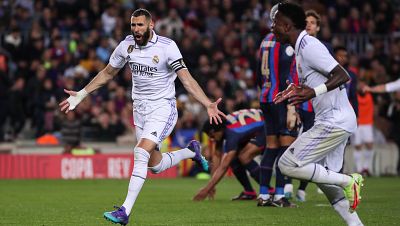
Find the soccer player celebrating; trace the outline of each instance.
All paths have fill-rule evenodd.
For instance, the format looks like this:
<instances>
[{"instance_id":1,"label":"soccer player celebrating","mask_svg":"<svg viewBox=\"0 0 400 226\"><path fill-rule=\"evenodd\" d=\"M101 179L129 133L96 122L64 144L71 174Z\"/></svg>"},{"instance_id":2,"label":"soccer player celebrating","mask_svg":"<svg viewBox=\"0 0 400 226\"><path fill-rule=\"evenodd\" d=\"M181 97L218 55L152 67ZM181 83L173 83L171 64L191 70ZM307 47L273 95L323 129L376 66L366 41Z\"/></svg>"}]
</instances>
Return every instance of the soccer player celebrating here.
<instances>
[{"instance_id":1,"label":"soccer player celebrating","mask_svg":"<svg viewBox=\"0 0 400 226\"><path fill-rule=\"evenodd\" d=\"M329 53L325 46L316 38L308 35L306 31L305 13L301 7L292 3L280 3L271 28L278 41L282 43L288 43L295 48L296 65L299 76L300 85L291 85L284 91L278 94L273 102L279 103L286 100L295 105L312 99L313 108L315 113L315 122L313 127L305 133L301 134L297 140L288 148L279 160L278 165L283 174L299 179L308 180L317 184L325 194L334 208L348 225L363 225L355 211L360 201L360 190L363 180L360 174L347 175L338 173L343 165L343 156L344 148L350 135L355 132L357 125L356 116L347 96L343 85L350 79L346 72Z\"/></svg>"},{"instance_id":2,"label":"soccer player celebrating","mask_svg":"<svg viewBox=\"0 0 400 226\"><path fill-rule=\"evenodd\" d=\"M130 179L127 196L122 206L111 212L105 212L104 216L107 220L124 225L128 223L130 214L133 206L146 178L148 168L154 173L159 173L177 164L182 160L191 158L206 169L208 168L208 163L201 154L201 147L198 141L191 141L186 148L170 153L161 154L158 150L160 144L172 131L177 120L174 79L178 76L187 91L206 107L211 123L222 123L221 116L226 116L216 107L222 98L214 102L210 101L188 71L183 61L182 56L175 42L168 38L157 35L153 30L154 24L150 13L144 9L138 9L133 12L130 22L132 35L127 36L117 47L111 55L109 64L93 78L91 82L78 92L68 90L64 91L71 96L60 104L61 110L67 113L75 108L87 95L110 81L127 62L132 72L132 95L134 110L134 119L138 143L134 149L134 168Z\"/></svg>"},{"instance_id":3,"label":"soccer player celebrating","mask_svg":"<svg viewBox=\"0 0 400 226\"><path fill-rule=\"evenodd\" d=\"M237 197L232 200L256 199L256 194L249 181L246 173L243 167L247 170L254 179L259 183L260 168L258 164L252 159L263 150L265 146L264 123L264 118L260 110L252 109L244 109L230 114L226 117L226 121L224 125L219 124L217 125L206 122L203 127L203 131L208 134L209 137L222 146L223 154L221 162L217 165L214 165L214 160L212 167L217 167L211 171L213 171L212 177L206 186L201 189L192 200L199 201L203 200L208 196L213 198L215 191L215 187L222 178L230 165L235 175L244 188L244 191Z\"/></svg>"}]
</instances>

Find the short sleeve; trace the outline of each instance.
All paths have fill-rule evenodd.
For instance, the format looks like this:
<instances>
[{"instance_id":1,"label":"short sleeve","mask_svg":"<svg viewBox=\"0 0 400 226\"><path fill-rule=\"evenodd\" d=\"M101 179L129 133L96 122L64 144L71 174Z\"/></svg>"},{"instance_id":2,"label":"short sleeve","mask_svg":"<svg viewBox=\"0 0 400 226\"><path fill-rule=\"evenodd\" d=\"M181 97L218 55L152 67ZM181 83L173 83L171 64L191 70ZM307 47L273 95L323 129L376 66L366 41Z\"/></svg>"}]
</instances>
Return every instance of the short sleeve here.
<instances>
[{"instance_id":1,"label":"short sleeve","mask_svg":"<svg viewBox=\"0 0 400 226\"><path fill-rule=\"evenodd\" d=\"M310 43L304 47L303 54L303 58L306 64L310 66L313 69L323 74L324 75L329 75L329 74L338 64L338 63L331 55L328 50L322 43L318 41L319 42L314 42Z\"/></svg>"},{"instance_id":2,"label":"short sleeve","mask_svg":"<svg viewBox=\"0 0 400 226\"><path fill-rule=\"evenodd\" d=\"M183 58L178 47L174 41L172 41L168 46L166 50L167 57L168 61L168 65L176 72L184 68L186 68L186 66L182 58Z\"/></svg>"},{"instance_id":3,"label":"short sleeve","mask_svg":"<svg viewBox=\"0 0 400 226\"><path fill-rule=\"evenodd\" d=\"M126 59L123 53L124 53L122 42L116 47L116 48L113 52L110 58L109 63L112 67L116 68L120 68L124 67L125 63L126 63ZM125 51L128 51L126 48Z\"/></svg>"}]
</instances>

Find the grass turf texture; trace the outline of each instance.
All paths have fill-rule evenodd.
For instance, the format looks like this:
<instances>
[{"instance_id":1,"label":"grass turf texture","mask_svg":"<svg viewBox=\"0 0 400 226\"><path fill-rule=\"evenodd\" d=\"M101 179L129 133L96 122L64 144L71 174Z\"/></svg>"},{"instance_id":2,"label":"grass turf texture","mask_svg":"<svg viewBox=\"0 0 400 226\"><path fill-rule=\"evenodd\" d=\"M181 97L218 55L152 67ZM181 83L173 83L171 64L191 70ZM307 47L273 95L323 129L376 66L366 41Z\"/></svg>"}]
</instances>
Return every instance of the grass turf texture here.
<instances>
[{"instance_id":1,"label":"grass turf texture","mask_svg":"<svg viewBox=\"0 0 400 226\"><path fill-rule=\"evenodd\" d=\"M192 196L207 182L193 179L155 180L147 180L137 201L130 218L130 225L235 225L239 226L254 225L345 225L341 219L331 207L324 196L317 194L315 185L311 183L307 189L307 203L298 203L300 207L295 209L290 209L263 207L256 207L256 201L230 201L230 198L240 192L240 187L236 180L229 178L223 180L217 188L217 195L214 201L195 202L191 201ZM126 195L128 180L0 180L0 225L113 225L103 218L103 212L112 210L113 205L121 205ZM400 193L400 180L397 176L392 178L367 178L362 193L363 198L358 210L359 215L365 225L398 225L400 221L400 207L399 203Z\"/></svg>"}]
</instances>

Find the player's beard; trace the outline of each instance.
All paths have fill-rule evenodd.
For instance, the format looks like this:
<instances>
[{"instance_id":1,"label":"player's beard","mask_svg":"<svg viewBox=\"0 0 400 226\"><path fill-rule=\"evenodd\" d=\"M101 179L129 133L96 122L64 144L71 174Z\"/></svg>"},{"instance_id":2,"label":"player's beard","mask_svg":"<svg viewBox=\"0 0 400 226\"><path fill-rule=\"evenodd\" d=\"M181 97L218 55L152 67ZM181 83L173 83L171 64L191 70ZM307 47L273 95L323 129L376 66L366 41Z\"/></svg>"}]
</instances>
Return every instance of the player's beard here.
<instances>
[{"instance_id":1,"label":"player's beard","mask_svg":"<svg viewBox=\"0 0 400 226\"><path fill-rule=\"evenodd\" d=\"M136 40L136 38L134 34L132 35L135 37L135 41L138 45L143 46L145 46L148 42L150 37L150 33L151 31L149 27L148 27L146 31L147 32L144 32L140 41Z\"/></svg>"}]
</instances>

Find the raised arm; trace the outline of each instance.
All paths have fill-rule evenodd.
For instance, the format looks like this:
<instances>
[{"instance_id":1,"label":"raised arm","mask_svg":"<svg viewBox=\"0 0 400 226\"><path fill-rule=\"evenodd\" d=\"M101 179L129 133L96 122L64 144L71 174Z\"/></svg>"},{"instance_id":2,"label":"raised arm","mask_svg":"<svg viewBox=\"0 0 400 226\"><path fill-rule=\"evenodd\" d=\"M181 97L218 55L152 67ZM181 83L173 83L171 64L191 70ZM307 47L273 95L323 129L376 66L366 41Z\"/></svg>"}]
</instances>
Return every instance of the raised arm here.
<instances>
[{"instance_id":1,"label":"raised arm","mask_svg":"<svg viewBox=\"0 0 400 226\"><path fill-rule=\"evenodd\" d=\"M83 89L77 92L76 91L68 90L64 89L64 92L70 95L69 98L63 101L59 104L61 111L67 113L71 110L74 110L75 108L88 94L101 87L109 81L118 73L120 69L118 68L111 67L109 63L105 68L96 75Z\"/></svg>"},{"instance_id":2,"label":"raised arm","mask_svg":"<svg viewBox=\"0 0 400 226\"><path fill-rule=\"evenodd\" d=\"M194 96L196 100L197 100L204 105L207 109L208 114L210 119L210 123L214 123L213 122L217 124L222 122L221 116L226 117L224 113L219 110L217 105L221 102L222 98L220 98L215 102L211 102L205 94L204 92L198 84L191 75L187 69L182 69L176 72L178 76L185 88L190 94Z\"/></svg>"}]
</instances>

